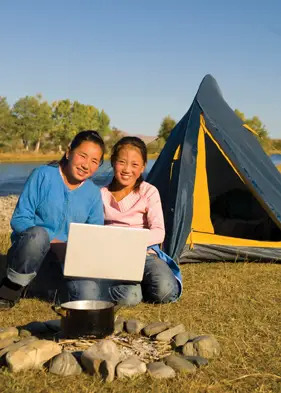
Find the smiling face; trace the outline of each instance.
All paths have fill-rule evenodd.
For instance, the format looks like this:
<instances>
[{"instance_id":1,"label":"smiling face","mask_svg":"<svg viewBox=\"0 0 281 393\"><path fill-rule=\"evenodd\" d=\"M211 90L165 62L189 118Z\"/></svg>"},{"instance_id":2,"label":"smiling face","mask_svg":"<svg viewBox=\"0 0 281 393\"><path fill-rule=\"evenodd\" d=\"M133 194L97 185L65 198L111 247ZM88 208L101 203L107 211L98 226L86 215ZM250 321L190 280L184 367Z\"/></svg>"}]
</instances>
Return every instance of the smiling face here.
<instances>
[{"instance_id":1,"label":"smiling face","mask_svg":"<svg viewBox=\"0 0 281 393\"><path fill-rule=\"evenodd\" d=\"M97 144L93 142L89 141L83 141L79 146L72 150L69 150L66 154L67 164L63 171L67 179L70 184L76 184L80 183L90 177L95 173L99 166L102 156L102 151L101 147Z\"/></svg>"},{"instance_id":2,"label":"smiling face","mask_svg":"<svg viewBox=\"0 0 281 393\"><path fill-rule=\"evenodd\" d=\"M114 175L115 179L119 186L123 188L133 189L137 180L141 175L145 169L145 165L140 151L138 148L131 145L124 145L119 151L115 161L113 163Z\"/></svg>"}]
</instances>

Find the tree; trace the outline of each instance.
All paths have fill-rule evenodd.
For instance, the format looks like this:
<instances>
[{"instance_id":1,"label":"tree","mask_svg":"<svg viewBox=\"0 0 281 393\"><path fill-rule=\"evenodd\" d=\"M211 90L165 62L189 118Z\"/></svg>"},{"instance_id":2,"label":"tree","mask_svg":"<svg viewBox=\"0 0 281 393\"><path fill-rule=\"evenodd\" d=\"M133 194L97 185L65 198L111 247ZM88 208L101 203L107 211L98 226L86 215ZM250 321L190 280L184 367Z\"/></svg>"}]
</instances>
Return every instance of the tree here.
<instances>
[{"instance_id":1,"label":"tree","mask_svg":"<svg viewBox=\"0 0 281 393\"><path fill-rule=\"evenodd\" d=\"M165 117L162 122L160 128L158 132L158 138L162 138L166 141L167 140L170 133L175 126L176 125L176 121L173 119L169 116L169 115Z\"/></svg>"},{"instance_id":2,"label":"tree","mask_svg":"<svg viewBox=\"0 0 281 393\"><path fill-rule=\"evenodd\" d=\"M15 121L16 131L17 135L21 138L24 146L26 150L29 150L30 145L35 145L35 151L38 151L40 147L41 139L44 135L50 132L52 128L52 109L46 101L42 101L42 96L39 94L34 97L32 96L27 96L18 100L14 105L12 109L12 113Z\"/></svg>"},{"instance_id":3,"label":"tree","mask_svg":"<svg viewBox=\"0 0 281 393\"><path fill-rule=\"evenodd\" d=\"M11 131L13 128L13 119L10 108L7 102L6 97L1 97L0 95L0 136L1 140L6 142L7 140L11 139Z\"/></svg>"},{"instance_id":4,"label":"tree","mask_svg":"<svg viewBox=\"0 0 281 393\"><path fill-rule=\"evenodd\" d=\"M93 129L99 131L103 137L110 130L109 126L110 120L104 111L99 112L94 106L81 104L77 100L72 103L69 99L65 99L52 103L53 111L54 126L52 134L54 140L60 148L65 149L69 143L77 133L83 130Z\"/></svg>"},{"instance_id":5,"label":"tree","mask_svg":"<svg viewBox=\"0 0 281 393\"><path fill-rule=\"evenodd\" d=\"M120 130L115 127L112 127L112 131L104 138L106 143L107 151L111 151L112 147L124 136L125 136L125 134L124 132Z\"/></svg>"},{"instance_id":6,"label":"tree","mask_svg":"<svg viewBox=\"0 0 281 393\"><path fill-rule=\"evenodd\" d=\"M52 138L55 144L57 144L60 150L62 150L62 145L65 149L69 142L76 133L74 128L72 128L71 116L72 106L71 101L68 99L52 102L53 114L54 126L52 132Z\"/></svg>"},{"instance_id":7,"label":"tree","mask_svg":"<svg viewBox=\"0 0 281 393\"><path fill-rule=\"evenodd\" d=\"M72 106L72 111L71 118L72 126L75 127L78 132L89 129L98 130L99 124L99 111L94 106L81 104L77 101L75 101Z\"/></svg>"},{"instance_id":8,"label":"tree","mask_svg":"<svg viewBox=\"0 0 281 393\"><path fill-rule=\"evenodd\" d=\"M281 139L272 139L272 148L276 150L281 151Z\"/></svg>"},{"instance_id":9,"label":"tree","mask_svg":"<svg viewBox=\"0 0 281 393\"><path fill-rule=\"evenodd\" d=\"M235 112L238 117L254 131L257 133L258 138L260 142L263 146L267 146L270 141L268 131L267 131L265 126L258 117L259 116L254 116L251 118L247 119L244 114L237 109L235 109Z\"/></svg>"},{"instance_id":10,"label":"tree","mask_svg":"<svg viewBox=\"0 0 281 393\"><path fill-rule=\"evenodd\" d=\"M99 115L99 126L98 130L102 137L104 137L109 134L111 130L110 127L110 120L109 116L105 113L103 109L102 109Z\"/></svg>"}]
</instances>

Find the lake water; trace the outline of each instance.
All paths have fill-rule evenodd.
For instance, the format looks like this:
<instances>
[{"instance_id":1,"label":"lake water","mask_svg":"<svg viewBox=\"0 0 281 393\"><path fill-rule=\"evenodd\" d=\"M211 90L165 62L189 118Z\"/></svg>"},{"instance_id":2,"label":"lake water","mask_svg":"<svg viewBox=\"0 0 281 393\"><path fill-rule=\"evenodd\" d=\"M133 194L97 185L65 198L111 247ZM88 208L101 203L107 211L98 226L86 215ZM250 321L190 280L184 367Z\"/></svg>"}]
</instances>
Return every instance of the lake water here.
<instances>
[{"instance_id":1,"label":"lake water","mask_svg":"<svg viewBox=\"0 0 281 393\"><path fill-rule=\"evenodd\" d=\"M270 157L275 165L281 165L281 154L272 154Z\"/></svg>"},{"instance_id":2,"label":"lake water","mask_svg":"<svg viewBox=\"0 0 281 393\"><path fill-rule=\"evenodd\" d=\"M41 163L0 163L0 196L6 196L12 194L19 195L23 188L25 182L28 176L34 168L35 168L43 164ZM96 173L93 178L95 182L98 186L108 185L112 177L112 169L109 161L105 161ZM281 164L281 154L275 154L271 156L271 158L275 165ZM155 160L149 160L147 166L145 175L150 171Z\"/></svg>"},{"instance_id":3,"label":"lake water","mask_svg":"<svg viewBox=\"0 0 281 393\"><path fill-rule=\"evenodd\" d=\"M25 182L27 178L33 169L43 164L42 162L38 163L0 163L0 196L6 196L12 194L19 195L23 188ZM109 161L105 161L93 177L95 183L99 186L103 186L110 183L112 176L112 169ZM151 168L155 160L149 160L147 165L145 176Z\"/></svg>"}]
</instances>

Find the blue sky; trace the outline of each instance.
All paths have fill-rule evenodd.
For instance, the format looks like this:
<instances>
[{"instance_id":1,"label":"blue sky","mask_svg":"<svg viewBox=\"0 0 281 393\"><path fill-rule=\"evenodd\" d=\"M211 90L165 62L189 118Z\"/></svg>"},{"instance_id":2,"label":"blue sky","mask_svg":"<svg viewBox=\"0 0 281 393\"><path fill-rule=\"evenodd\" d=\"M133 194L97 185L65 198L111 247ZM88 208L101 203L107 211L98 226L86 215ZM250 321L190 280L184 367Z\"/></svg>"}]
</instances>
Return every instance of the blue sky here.
<instances>
[{"instance_id":1,"label":"blue sky","mask_svg":"<svg viewBox=\"0 0 281 393\"><path fill-rule=\"evenodd\" d=\"M272 137L281 138L281 0L258 1L254 0L221 1L155 0L50 0L46 1L30 0L1 0L0 5L0 65L1 73L0 96L6 96L11 105L20 97L41 93L50 103L55 100L67 98L104 109L111 119L111 125L133 134L156 135L163 117L169 114L178 121L187 112L204 74L211 73L216 79L226 100L233 109L237 108L250 117L257 114L266 126Z\"/></svg>"}]
</instances>

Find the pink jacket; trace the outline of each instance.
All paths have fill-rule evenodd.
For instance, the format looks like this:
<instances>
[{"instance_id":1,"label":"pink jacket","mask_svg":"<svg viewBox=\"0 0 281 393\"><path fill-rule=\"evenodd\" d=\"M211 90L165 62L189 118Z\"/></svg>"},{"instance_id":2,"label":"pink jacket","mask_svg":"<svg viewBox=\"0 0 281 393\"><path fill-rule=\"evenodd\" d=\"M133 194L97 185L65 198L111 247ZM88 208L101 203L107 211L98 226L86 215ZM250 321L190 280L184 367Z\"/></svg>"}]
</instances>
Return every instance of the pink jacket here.
<instances>
[{"instance_id":1,"label":"pink jacket","mask_svg":"<svg viewBox=\"0 0 281 393\"><path fill-rule=\"evenodd\" d=\"M143 181L140 186L139 191L135 192L133 191L121 200L122 201L117 202L114 197L108 189L108 187L104 187L101 189L101 193L104 206L104 219L105 225L125 226L139 228L145 228L150 229L150 237L148 246L162 243L165 236L165 231L162 207L159 193L156 187L148 183Z\"/></svg>"}]
</instances>

